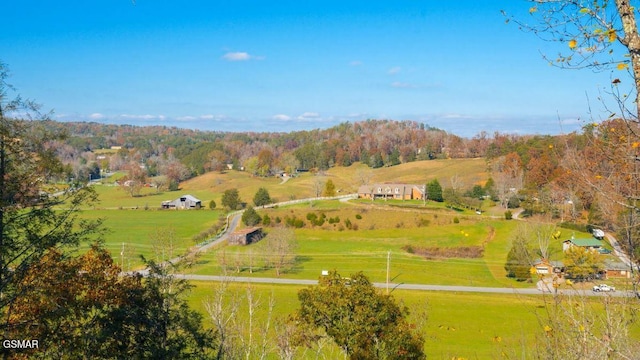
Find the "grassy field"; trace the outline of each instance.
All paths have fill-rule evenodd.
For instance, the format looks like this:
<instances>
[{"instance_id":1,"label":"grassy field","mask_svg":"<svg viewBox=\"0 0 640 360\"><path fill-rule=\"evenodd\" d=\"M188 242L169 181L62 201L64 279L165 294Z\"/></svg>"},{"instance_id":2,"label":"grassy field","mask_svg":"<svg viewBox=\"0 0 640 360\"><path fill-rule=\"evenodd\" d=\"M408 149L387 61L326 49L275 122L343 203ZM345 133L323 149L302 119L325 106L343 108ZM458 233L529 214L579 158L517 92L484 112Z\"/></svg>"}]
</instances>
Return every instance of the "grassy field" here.
<instances>
[{"instance_id":1,"label":"grassy field","mask_svg":"<svg viewBox=\"0 0 640 360\"><path fill-rule=\"evenodd\" d=\"M83 210L82 217L88 219L103 219L105 225L109 230L105 237L105 246L120 265L124 256L127 266L134 268L142 264L139 255L155 260L154 244L161 239L173 238L174 251L175 255L186 253L188 249L196 245L192 237L218 222L221 212L208 210L191 211L127 209L128 210ZM125 254L121 256L123 243L125 248Z\"/></svg>"},{"instance_id":2,"label":"grassy field","mask_svg":"<svg viewBox=\"0 0 640 360\"><path fill-rule=\"evenodd\" d=\"M542 304L542 298L538 296L524 296L504 294L493 294L411 291L395 291L392 295L410 308L409 320L419 326L425 338L425 352L429 359L484 359L503 358L500 353L504 352L516 357L520 356L523 345L529 354L535 345L535 334L540 332L536 311ZM255 321L258 325L263 324L267 315L267 303L270 298L274 298L273 318L284 318L298 308L297 292L304 286L250 284L254 296L261 301ZM217 283L195 282L196 286L189 295L192 307L205 314L205 324L211 325L207 319L204 303L212 300ZM238 294L242 300L238 318L247 321L246 293L248 284L230 285L229 294ZM340 352L334 347L326 347L323 354L337 356ZM298 359L314 358L314 354L310 352L304 356L300 351ZM272 330L270 336L275 336Z\"/></svg>"},{"instance_id":3,"label":"grassy field","mask_svg":"<svg viewBox=\"0 0 640 360\"><path fill-rule=\"evenodd\" d=\"M344 274L362 271L374 281L381 282L386 280L387 253L390 253L391 275L395 282L439 284L445 285L531 287L531 284L515 282L507 278L504 266L511 236L520 222L474 215L461 215L445 209L420 211L376 205L367 206L363 204L353 205L336 201L326 201L274 209L260 209L259 214L268 214L271 219L293 217L305 220L305 227L294 230L298 244L296 265L282 277L301 279L314 279L324 270L336 270ZM265 243L259 242L248 246L222 246L204 253L192 271L197 274L219 274L223 272L223 263L229 271L239 271L240 276L275 277L275 269L260 269L261 255ZM484 248L483 256L478 258L441 257L428 259L407 250L409 246L413 249L434 247L455 249L463 246ZM305 217L310 214L323 214L328 218L340 218L340 222L335 224L325 223L321 226L312 226ZM344 226L347 219L351 223L352 230ZM559 243L553 245L554 250L562 247ZM565 231L562 236L570 236L571 232ZM253 264L250 275L249 263ZM264 228L267 235L270 228Z\"/></svg>"}]
</instances>

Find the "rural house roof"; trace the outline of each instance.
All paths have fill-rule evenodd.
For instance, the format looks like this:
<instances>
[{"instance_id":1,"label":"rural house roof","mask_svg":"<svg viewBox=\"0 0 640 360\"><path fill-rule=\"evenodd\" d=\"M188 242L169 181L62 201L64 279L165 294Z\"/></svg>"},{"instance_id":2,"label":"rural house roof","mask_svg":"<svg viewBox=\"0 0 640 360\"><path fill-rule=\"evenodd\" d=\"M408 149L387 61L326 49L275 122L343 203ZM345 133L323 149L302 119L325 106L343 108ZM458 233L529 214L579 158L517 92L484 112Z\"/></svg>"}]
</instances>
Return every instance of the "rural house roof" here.
<instances>
[{"instance_id":1,"label":"rural house roof","mask_svg":"<svg viewBox=\"0 0 640 360\"><path fill-rule=\"evenodd\" d=\"M260 230L263 228L259 227L249 227L251 228L247 228L234 231L233 234L241 235L245 235L250 234L258 230Z\"/></svg>"},{"instance_id":2,"label":"rural house roof","mask_svg":"<svg viewBox=\"0 0 640 360\"><path fill-rule=\"evenodd\" d=\"M611 259L607 259L604 261L605 269L608 270L618 270L616 271L625 270L630 270L630 266L627 265L620 261L618 261Z\"/></svg>"},{"instance_id":3,"label":"rural house roof","mask_svg":"<svg viewBox=\"0 0 640 360\"><path fill-rule=\"evenodd\" d=\"M185 196L181 196L180 199L185 198L188 200L195 202L200 202L200 200L191 195L183 195Z\"/></svg>"},{"instance_id":4,"label":"rural house roof","mask_svg":"<svg viewBox=\"0 0 640 360\"><path fill-rule=\"evenodd\" d=\"M549 265L553 267L560 268L564 267L564 263L561 261L551 261L544 259L537 259L533 264L534 266L543 265Z\"/></svg>"},{"instance_id":5,"label":"rural house roof","mask_svg":"<svg viewBox=\"0 0 640 360\"><path fill-rule=\"evenodd\" d=\"M363 185L358 188L358 193L365 194L375 193L374 194L396 193L397 188L399 193L407 192L411 191L415 189L421 193L423 192L423 187L418 185L413 184L391 183L382 183L378 184L368 185Z\"/></svg>"},{"instance_id":6,"label":"rural house roof","mask_svg":"<svg viewBox=\"0 0 640 360\"><path fill-rule=\"evenodd\" d=\"M201 201L193 196L186 194L188 195L183 195L176 199L172 201L163 201L162 204L163 208L192 208L201 206Z\"/></svg>"},{"instance_id":7,"label":"rural house roof","mask_svg":"<svg viewBox=\"0 0 640 360\"><path fill-rule=\"evenodd\" d=\"M583 247L601 247L602 245L601 241L591 238L586 238L582 239L571 239L563 241L566 243L570 243L576 246Z\"/></svg>"}]
</instances>

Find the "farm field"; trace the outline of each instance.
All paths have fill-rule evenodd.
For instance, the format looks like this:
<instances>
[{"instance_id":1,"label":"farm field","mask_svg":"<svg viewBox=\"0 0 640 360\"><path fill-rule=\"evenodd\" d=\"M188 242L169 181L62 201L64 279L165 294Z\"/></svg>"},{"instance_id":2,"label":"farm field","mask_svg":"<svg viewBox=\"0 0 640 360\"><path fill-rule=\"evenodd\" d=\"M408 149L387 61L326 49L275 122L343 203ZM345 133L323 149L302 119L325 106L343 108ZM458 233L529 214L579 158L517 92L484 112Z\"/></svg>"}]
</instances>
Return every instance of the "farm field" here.
<instances>
[{"instance_id":1,"label":"farm field","mask_svg":"<svg viewBox=\"0 0 640 360\"><path fill-rule=\"evenodd\" d=\"M396 300L405 304L410 310L409 321L420 327L425 338L425 353L429 359L476 359L521 358L524 352L531 357L536 345L536 336L541 336L541 325L543 300L542 296L525 296L521 295L416 291L395 290L392 294ZM269 299L273 298L274 304L272 315L272 322L285 318L299 307L297 292L305 286L282 285L243 284L230 284L227 290L229 298L241 299L237 317L244 322L248 321L246 298L248 288L259 303L254 320L254 327L259 328L266 322ZM189 297L191 306L203 314L206 326L211 326L204 304L214 298L214 291L219 287L219 283L201 282L192 282L195 286L190 292ZM327 345L320 354L331 358L341 356L337 348ZM305 353L300 349L296 358L303 359L315 359L316 353L310 349ZM633 337L640 338L640 327L636 326L630 329ZM275 344L275 332L272 326L268 336L274 337L269 343ZM270 359L277 359L275 345Z\"/></svg>"},{"instance_id":2,"label":"farm field","mask_svg":"<svg viewBox=\"0 0 640 360\"><path fill-rule=\"evenodd\" d=\"M173 239L174 255L183 254L197 243L192 238L202 231L215 224L221 215L220 211L203 210L197 211L154 210L117 210L84 210L81 215L84 219L103 219L105 225L109 230L104 237L105 248L109 250L119 265L123 259L125 263L124 270L134 269L143 264L139 255L143 255L147 258L157 260L153 245L160 239ZM125 253L121 255L124 243Z\"/></svg>"},{"instance_id":3,"label":"farm field","mask_svg":"<svg viewBox=\"0 0 640 360\"><path fill-rule=\"evenodd\" d=\"M517 226L518 221L505 221L500 209L487 211L494 216L480 216L471 211L453 211L444 207L442 203L414 201L383 201L353 200L348 202L328 201L316 201L272 209L258 209L260 216L267 215L274 221L278 218L296 217L306 222L304 228L294 229L298 244L296 265L282 275L287 278L314 279L324 270L336 269L341 272L363 271L374 281L384 281L386 277L387 253L391 259L390 275L394 282L476 286L533 286L515 282L505 277L504 264L509 247L509 237ZM95 207L86 209L83 216L87 218L103 218L110 231L105 238L105 244L116 260L133 268L142 264L138 255L154 258L153 241L164 233L173 233L175 255L183 254L196 243L193 236L213 226L223 214L222 210L211 211L207 209L209 199L219 197L224 188L239 187L243 200L249 202L257 188L264 187L278 200L288 200L282 189L300 194L306 187L310 191L317 176L307 173L283 183L279 179L250 177L245 172L230 171L224 174L209 173L181 184L181 191L158 193L153 189L143 188L142 196L134 197L116 186L94 185L102 202ZM427 173L444 177L464 171L466 181L478 179L485 167L483 159L421 161L388 168L373 169L357 164L347 167L335 167L326 172L324 178L331 177L336 184L347 184L360 171L370 171L374 178L400 178L404 181L427 182ZM247 247L223 246L204 252L191 272L198 274L216 275L223 272L223 266L228 271L239 271L242 276L276 276L273 269L261 269L259 264L254 264L264 244L258 243ZM462 247L480 247L483 251L482 257L436 257L427 259L414 251L423 248L437 247L447 249ZM175 198L185 194L191 194L201 199L205 208L197 211L158 211L161 201ZM339 219L338 223L315 226L309 225L306 216L311 213ZM252 262L251 269L254 274L249 274L247 262ZM559 249L561 244L554 244L552 248ZM226 258L224 266L219 261Z\"/></svg>"},{"instance_id":4,"label":"farm field","mask_svg":"<svg viewBox=\"0 0 640 360\"><path fill-rule=\"evenodd\" d=\"M510 237L520 222L513 220L509 221L471 214L463 215L443 209L439 211L407 209L366 204L353 205L349 202L325 201L314 203L312 208L308 203L274 209L259 209L260 214L266 214L272 219L288 217L305 220L305 227L294 230L298 245L296 264L281 277L300 279L314 279L324 270L336 270L342 273L362 271L374 282L380 282L386 279L387 254L390 253L390 276L395 282L439 284L443 285L529 287L533 284L514 282L506 277L504 266L510 243ZM262 241L248 246L222 246L203 253L192 271L196 274L206 275L232 272L240 276L276 277L275 270L261 268L260 254L264 253ZM483 249L481 257L464 257L446 256L427 258L417 254L419 248L434 248L456 251L456 249L477 247ZM341 218L339 223L312 226L306 219L307 214L325 215L329 219ZM551 250L559 253L561 243L551 245ZM572 233L563 229L562 235L570 237ZM345 227L345 223L350 223L351 229Z\"/></svg>"}]
</instances>

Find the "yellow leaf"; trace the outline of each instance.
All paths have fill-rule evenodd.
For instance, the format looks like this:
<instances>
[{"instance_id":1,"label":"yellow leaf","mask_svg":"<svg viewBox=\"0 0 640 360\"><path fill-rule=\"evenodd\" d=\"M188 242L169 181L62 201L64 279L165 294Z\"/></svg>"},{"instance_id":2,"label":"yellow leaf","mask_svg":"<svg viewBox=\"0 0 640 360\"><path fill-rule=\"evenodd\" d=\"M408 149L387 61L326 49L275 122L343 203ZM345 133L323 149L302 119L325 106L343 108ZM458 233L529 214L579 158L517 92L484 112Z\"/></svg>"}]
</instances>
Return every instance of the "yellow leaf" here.
<instances>
[{"instance_id":1,"label":"yellow leaf","mask_svg":"<svg viewBox=\"0 0 640 360\"><path fill-rule=\"evenodd\" d=\"M530 14L537 12L537 8L538 7L534 6L530 8L529 11Z\"/></svg>"},{"instance_id":2,"label":"yellow leaf","mask_svg":"<svg viewBox=\"0 0 640 360\"><path fill-rule=\"evenodd\" d=\"M569 46L572 50L573 49L577 46L577 41L574 39L573 39L569 41Z\"/></svg>"},{"instance_id":3,"label":"yellow leaf","mask_svg":"<svg viewBox=\"0 0 640 360\"><path fill-rule=\"evenodd\" d=\"M589 13L591 11L587 8L582 8L581 10L580 8L580 13L583 14Z\"/></svg>"},{"instance_id":4,"label":"yellow leaf","mask_svg":"<svg viewBox=\"0 0 640 360\"><path fill-rule=\"evenodd\" d=\"M611 29L609 30L608 31L608 36L609 42L613 42L617 39L617 35L615 31L616 30Z\"/></svg>"},{"instance_id":5,"label":"yellow leaf","mask_svg":"<svg viewBox=\"0 0 640 360\"><path fill-rule=\"evenodd\" d=\"M549 325L545 325L544 327L544 331L547 332L551 332L552 330L552 329Z\"/></svg>"},{"instance_id":6,"label":"yellow leaf","mask_svg":"<svg viewBox=\"0 0 640 360\"><path fill-rule=\"evenodd\" d=\"M632 148L638 148L639 145L640 147L640 143L638 142L633 142L632 144Z\"/></svg>"},{"instance_id":7,"label":"yellow leaf","mask_svg":"<svg viewBox=\"0 0 640 360\"><path fill-rule=\"evenodd\" d=\"M617 69L620 70L624 70L628 69L629 65L625 63L620 63L617 65Z\"/></svg>"},{"instance_id":8,"label":"yellow leaf","mask_svg":"<svg viewBox=\"0 0 640 360\"><path fill-rule=\"evenodd\" d=\"M548 145L549 149L553 149L553 145L549 145L549 147Z\"/></svg>"}]
</instances>

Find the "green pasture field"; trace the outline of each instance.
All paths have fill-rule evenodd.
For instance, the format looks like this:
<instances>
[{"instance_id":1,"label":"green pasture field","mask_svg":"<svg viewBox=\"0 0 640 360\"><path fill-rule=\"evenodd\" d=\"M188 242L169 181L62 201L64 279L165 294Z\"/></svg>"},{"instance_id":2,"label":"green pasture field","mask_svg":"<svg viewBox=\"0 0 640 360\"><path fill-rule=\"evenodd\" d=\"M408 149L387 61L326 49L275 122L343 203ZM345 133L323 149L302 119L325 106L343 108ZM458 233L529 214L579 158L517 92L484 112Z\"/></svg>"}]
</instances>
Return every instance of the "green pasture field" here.
<instances>
[{"instance_id":1,"label":"green pasture field","mask_svg":"<svg viewBox=\"0 0 640 360\"><path fill-rule=\"evenodd\" d=\"M143 187L139 196L131 196L125 188L109 184L97 184L92 186L98 195L100 202L91 209L117 209L124 208L128 209L135 208L142 209L146 208L151 209L160 209L162 201L169 200L174 200L185 194L190 194L201 200L203 208L208 209L209 201L213 198L213 194L207 191L188 192L182 191L171 191L157 192L155 188Z\"/></svg>"},{"instance_id":2,"label":"green pasture field","mask_svg":"<svg viewBox=\"0 0 640 360\"><path fill-rule=\"evenodd\" d=\"M277 217L295 216L307 222L306 215L312 213L341 218L338 224L325 224L321 227L309 227L295 230L299 245L297 250L298 260L294 268L283 276L293 278L314 278L323 270L335 269L346 272L363 271L375 281L385 281L387 252L391 253L391 275L395 282L468 285L479 286L532 286L527 284L515 283L505 277L504 265L509 247L510 236L518 222L481 216L471 212L460 213L433 205L435 208L408 208L404 206L419 206L417 202L387 201L354 201L350 202L328 201L312 201L307 203L272 209L258 209L259 215L268 214L273 220ZM211 227L222 214L222 210L157 211L162 200L174 199L188 192L206 202L203 195L212 194L207 190L166 192L158 194L152 189L144 188L143 196L133 198L123 190L113 186L95 185L101 201L97 206L85 209L83 216L89 218L104 218L106 227L111 231L106 235L105 244L117 260L129 258L128 264L133 267L140 265L139 254L149 257L153 255L152 235L173 229L176 240L174 255L183 254L194 245L193 236ZM211 250L203 254L193 272L199 274L219 274L222 270L219 263L222 251L229 262L248 262L248 250L259 254L262 243L246 247L225 247ZM485 246L484 257L476 259L427 259L407 251L403 246L432 247ZM275 276L274 270L255 271L253 276ZM347 219L352 223L352 230L344 226ZM265 179L254 179L259 187ZM124 256L120 256L124 242L126 250ZM554 244L551 249L560 249L561 244ZM241 275L249 274L245 266ZM568 231L562 238L571 237Z\"/></svg>"},{"instance_id":3,"label":"green pasture field","mask_svg":"<svg viewBox=\"0 0 640 360\"><path fill-rule=\"evenodd\" d=\"M504 266L512 235L521 222L514 220L495 219L476 215L458 216L440 212L421 212L395 208L365 208L336 201L322 201L313 205L303 204L275 209L258 209L259 214L268 214L274 223L275 218L295 217L305 221L306 227L294 230L298 244L296 265L281 276L287 278L314 279L324 270L335 270L346 273L362 271L375 282L386 281L387 254L390 253L390 272L393 282L475 286L531 287L533 284L519 283L507 278ZM239 276L275 277L275 270L260 268L264 242L260 242L247 246L221 246L203 253L193 271L197 274L221 274L224 270L221 264L225 262L227 271L239 271ZM483 256L479 258L443 258L427 259L408 250L408 245L414 249L428 247L453 248L465 246L484 246ZM325 214L327 218L340 217L340 223L311 226L306 218L307 213ZM549 246L557 257L562 245L560 241ZM358 226L358 231L345 228L345 219ZM563 229L561 239L570 237L573 232ZM264 232L270 232L267 226Z\"/></svg>"},{"instance_id":4,"label":"green pasture field","mask_svg":"<svg viewBox=\"0 0 640 360\"><path fill-rule=\"evenodd\" d=\"M530 354L536 343L535 335L542 333L536 313L543 304L542 296L523 296L515 294L499 294L415 291L396 290L392 293L396 300L405 304L410 310L409 322L416 324L425 338L425 352L428 359L484 359L503 358L502 352L507 353L512 358L519 358L524 348ZM267 304L272 296L274 300L273 319L284 318L299 307L297 292L305 286L253 284L230 284L227 292L238 295L241 301L238 317L247 321L246 293L249 286L260 304L254 322L254 326L262 326L267 316ZM220 285L214 282L193 282L194 286L189 295L189 301L192 307L203 314L206 326L212 326L203 304L213 298L215 289ZM334 347L327 346L323 354L340 355L339 351ZM301 350L297 358L314 358L315 354L310 350L304 356ZM269 336L275 336L272 328ZM268 343L276 344L275 339ZM275 354L269 358L277 359ZM343 272L344 277L350 275ZM635 335L639 335L635 328Z\"/></svg>"},{"instance_id":5,"label":"green pasture field","mask_svg":"<svg viewBox=\"0 0 640 360\"><path fill-rule=\"evenodd\" d=\"M138 255L143 255L148 258L155 259L154 242L159 237L173 233L174 243L174 255L185 254L188 249L196 245L194 241L193 236L217 223L221 211L201 210L190 210L186 211L170 210L137 210L126 209L122 210L84 210L80 215L86 219L103 219L105 227L109 229L105 237L105 246L120 265L123 242L126 250L125 256L133 267L142 265Z\"/></svg>"}]
</instances>

